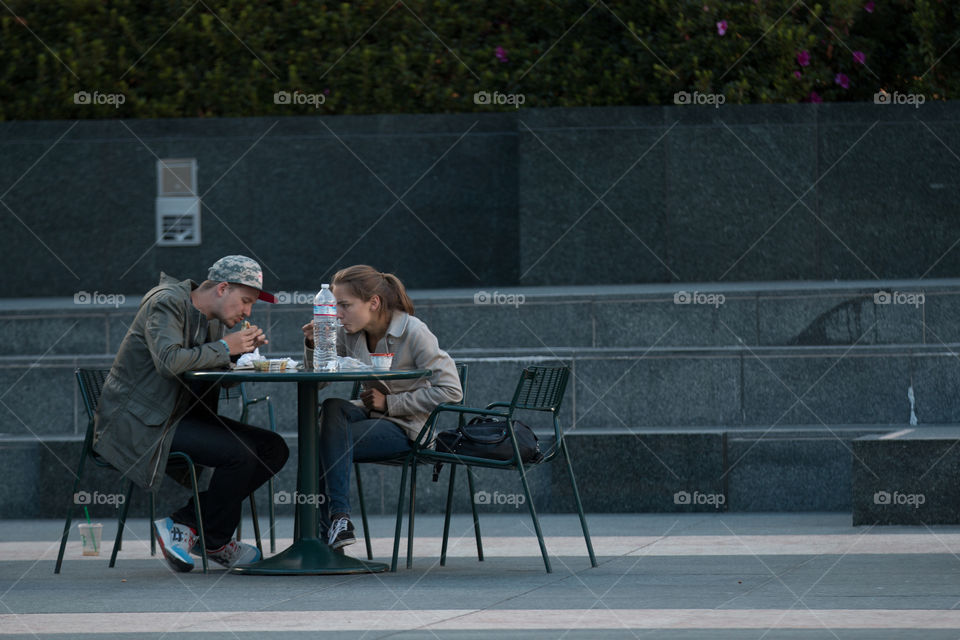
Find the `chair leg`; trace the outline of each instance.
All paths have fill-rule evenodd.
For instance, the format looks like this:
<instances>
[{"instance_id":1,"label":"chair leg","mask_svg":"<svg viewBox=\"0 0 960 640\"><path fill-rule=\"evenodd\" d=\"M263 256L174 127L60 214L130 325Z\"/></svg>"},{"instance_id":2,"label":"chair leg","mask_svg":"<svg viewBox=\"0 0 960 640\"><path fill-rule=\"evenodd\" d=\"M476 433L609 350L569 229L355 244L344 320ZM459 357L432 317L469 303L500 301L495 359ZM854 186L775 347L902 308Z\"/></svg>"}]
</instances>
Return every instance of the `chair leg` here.
<instances>
[{"instance_id":1,"label":"chair leg","mask_svg":"<svg viewBox=\"0 0 960 640\"><path fill-rule=\"evenodd\" d=\"M373 559L367 514L364 497L360 467L358 463L354 462L354 475L356 479L358 494L358 500L360 508L367 556L369 560Z\"/></svg>"},{"instance_id":2,"label":"chair leg","mask_svg":"<svg viewBox=\"0 0 960 640\"><path fill-rule=\"evenodd\" d=\"M581 500L576 483L568 450L564 440L561 445L566 465L568 476L570 480L573 494L578 512L591 564L594 568L598 566L588 528L583 509Z\"/></svg>"},{"instance_id":3,"label":"chair leg","mask_svg":"<svg viewBox=\"0 0 960 640\"><path fill-rule=\"evenodd\" d=\"M518 467L525 496L533 522L547 573L552 573L552 570L539 521L536 512L523 465L521 463ZM517 453L517 460L521 457ZM514 443L515 448L517 443Z\"/></svg>"},{"instance_id":4,"label":"chair leg","mask_svg":"<svg viewBox=\"0 0 960 640\"><path fill-rule=\"evenodd\" d=\"M123 534L134 488L134 483L129 481L124 503L121 508L118 520L118 525L117 532L109 564L109 569L115 566L117 554L121 548ZM151 522L151 530L153 528Z\"/></svg>"},{"instance_id":5,"label":"chair leg","mask_svg":"<svg viewBox=\"0 0 960 640\"><path fill-rule=\"evenodd\" d=\"M149 517L150 521L149 525L150 533L150 549L151 556L156 556L156 533L153 524L156 519L155 495L152 490L148 490L149 496Z\"/></svg>"},{"instance_id":6,"label":"chair leg","mask_svg":"<svg viewBox=\"0 0 960 640\"><path fill-rule=\"evenodd\" d=\"M203 573L208 573L208 560L206 548L206 540L200 507L198 485L195 466L192 461L188 459L188 464L190 473L192 490L195 509L195 517L197 524L198 535L202 561Z\"/></svg>"},{"instance_id":7,"label":"chair leg","mask_svg":"<svg viewBox=\"0 0 960 640\"><path fill-rule=\"evenodd\" d=\"M263 553L262 543L255 497L254 493L251 493L249 497L252 521L254 530L255 540L256 546L262 557Z\"/></svg>"},{"instance_id":8,"label":"chair leg","mask_svg":"<svg viewBox=\"0 0 960 640\"><path fill-rule=\"evenodd\" d=\"M468 481L468 488L470 495L470 502L472 511L477 549L478 561L484 561L479 520L478 513L474 496L475 496L474 481L472 472L469 466L466 466L467 477Z\"/></svg>"},{"instance_id":9,"label":"chair leg","mask_svg":"<svg viewBox=\"0 0 960 640\"><path fill-rule=\"evenodd\" d=\"M450 473L445 513L440 564L441 566L445 566L448 543L449 527L451 515L454 487L456 468L456 464L450 463Z\"/></svg>"},{"instance_id":10,"label":"chair leg","mask_svg":"<svg viewBox=\"0 0 960 640\"><path fill-rule=\"evenodd\" d=\"M294 541L299 540L300 536L300 532L299 511L296 504L294 504L294 518L293 537ZM298 496L300 492L300 483L298 478L296 485L296 487L294 496Z\"/></svg>"},{"instance_id":11,"label":"chair leg","mask_svg":"<svg viewBox=\"0 0 960 640\"><path fill-rule=\"evenodd\" d=\"M67 508L64 527L54 573L59 575L67 542L72 524L72 518L75 505L75 497L79 490L80 481L84 468L89 446L89 442L85 441L83 450L79 461L73 489L69 497L69 503Z\"/></svg>"},{"instance_id":12,"label":"chair leg","mask_svg":"<svg viewBox=\"0 0 960 640\"><path fill-rule=\"evenodd\" d=\"M407 553L407 561L406 565L407 569L412 568L413 541L414 537L415 511L417 465L415 460L411 466L411 484L409 505L408 528Z\"/></svg>"},{"instance_id":13,"label":"chair leg","mask_svg":"<svg viewBox=\"0 0 960 640\"><path fill-rule=\"evenodd\" d=\"M409 460L405 460L403 464L401 479L399 486L399 493L393 550L391 566L391 572L396 572L397 570L399 548L399 544L402 526L404 502L404 498L406 489L406 483Z\"/></svg>"},{"instance_id":14,"label":"chair leg","mask_svg":"<svg viewBox=\"0 0 960 640\"><path fill-rule=\"evenodd\" d=\"M276 533L275 528L276 524L275 511L275 486L274 477L272 476L268 481L269 503L268 508L270 527L270 550L272 554L276 554Z\"/></svg>"}]
</instances>

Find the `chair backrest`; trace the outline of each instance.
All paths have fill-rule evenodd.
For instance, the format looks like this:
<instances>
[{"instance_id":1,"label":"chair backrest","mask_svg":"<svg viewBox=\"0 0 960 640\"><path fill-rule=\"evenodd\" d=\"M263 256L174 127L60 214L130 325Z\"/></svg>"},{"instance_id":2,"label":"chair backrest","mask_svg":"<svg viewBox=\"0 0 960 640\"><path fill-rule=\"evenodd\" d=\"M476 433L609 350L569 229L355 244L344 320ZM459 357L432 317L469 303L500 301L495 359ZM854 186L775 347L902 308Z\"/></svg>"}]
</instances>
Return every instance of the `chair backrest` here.
<instances>
[{"instance_id":1,"label":"chair backrest","mask_svg":"<svg viewBox=\"0 0 960 640\"><path fill-rule=\"evenodd\" d=\"M514 409L558 412L564 395L569 375L569 369L565 366L548 367L544 366L530 366L523 370L512 400L510 404L512 413Z\"/></svg>"},{"instance_id":2,"label":"chair backrest","mask_svg":"<svg viewBox=\"0 0 960 640\"><path fill-rule=\"evenodd\" d=\"M109 370L99 369L76 369L75 374L77 379L80 392L89 420L92 423L102 390Z\"/></svg>"}]
</instances>

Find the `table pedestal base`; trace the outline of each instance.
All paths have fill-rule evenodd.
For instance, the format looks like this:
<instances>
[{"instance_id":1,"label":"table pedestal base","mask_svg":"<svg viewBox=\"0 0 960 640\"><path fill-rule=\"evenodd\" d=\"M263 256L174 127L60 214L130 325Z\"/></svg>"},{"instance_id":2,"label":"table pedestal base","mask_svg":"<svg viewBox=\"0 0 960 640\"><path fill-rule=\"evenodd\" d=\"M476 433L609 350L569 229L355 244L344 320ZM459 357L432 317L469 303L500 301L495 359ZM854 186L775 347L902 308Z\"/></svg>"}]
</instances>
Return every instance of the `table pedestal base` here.
<instances>
[{"instance_id":1,"label":"table pedestal base","mask_svg":"<svg viewBox=\"0 0 960 640\"><path fill-rule=\"evenodd\" d=\"M318 538L306 538L294 542L292 546L277 555L252 564L237 566L231 569L231 573L251 575L309 575L369 573L384 572L389 568L387 564L363 561L336 552Z\"/></svg>"}]
</instances>

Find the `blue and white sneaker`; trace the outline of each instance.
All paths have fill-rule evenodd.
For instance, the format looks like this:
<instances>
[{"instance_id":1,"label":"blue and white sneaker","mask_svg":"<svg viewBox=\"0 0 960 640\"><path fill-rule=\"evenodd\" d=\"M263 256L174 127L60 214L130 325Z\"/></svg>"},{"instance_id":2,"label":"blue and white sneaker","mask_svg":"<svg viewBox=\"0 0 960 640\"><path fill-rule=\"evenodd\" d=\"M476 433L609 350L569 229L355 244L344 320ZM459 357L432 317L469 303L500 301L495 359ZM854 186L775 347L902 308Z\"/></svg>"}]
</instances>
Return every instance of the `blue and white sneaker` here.
<instances>
[{"instance_id":1,"label":"blue and white sneaker","mask_svg":"<svg viewBox=\"0 0 960 640\"><path fill-rule=\"evenodd\" d=\"M174 522L170 517L153 521L156 535L164 555L169 564L178 572L190 572L194 566L194 562L190 555L190 550L197 541L197 536L192 528Z\"/></svg>"}]
</instances>

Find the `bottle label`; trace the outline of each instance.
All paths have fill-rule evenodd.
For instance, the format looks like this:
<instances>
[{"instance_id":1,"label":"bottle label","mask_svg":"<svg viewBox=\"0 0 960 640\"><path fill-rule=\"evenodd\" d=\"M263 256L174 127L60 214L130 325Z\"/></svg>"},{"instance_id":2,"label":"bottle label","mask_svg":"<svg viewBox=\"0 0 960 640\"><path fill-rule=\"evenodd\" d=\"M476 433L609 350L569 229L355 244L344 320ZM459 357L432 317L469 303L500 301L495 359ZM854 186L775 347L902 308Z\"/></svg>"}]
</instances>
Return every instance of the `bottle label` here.
<instances>
[{"instance_id":1,"label":"bottle label","mask_svg":"<svg viewBox=\"0 0 960 640\"><path fill-rule=\"evenodd\" d=\"M336 305L314 305L313 315L318 316L337 316Z\"/></svg>"}]
</instances>

